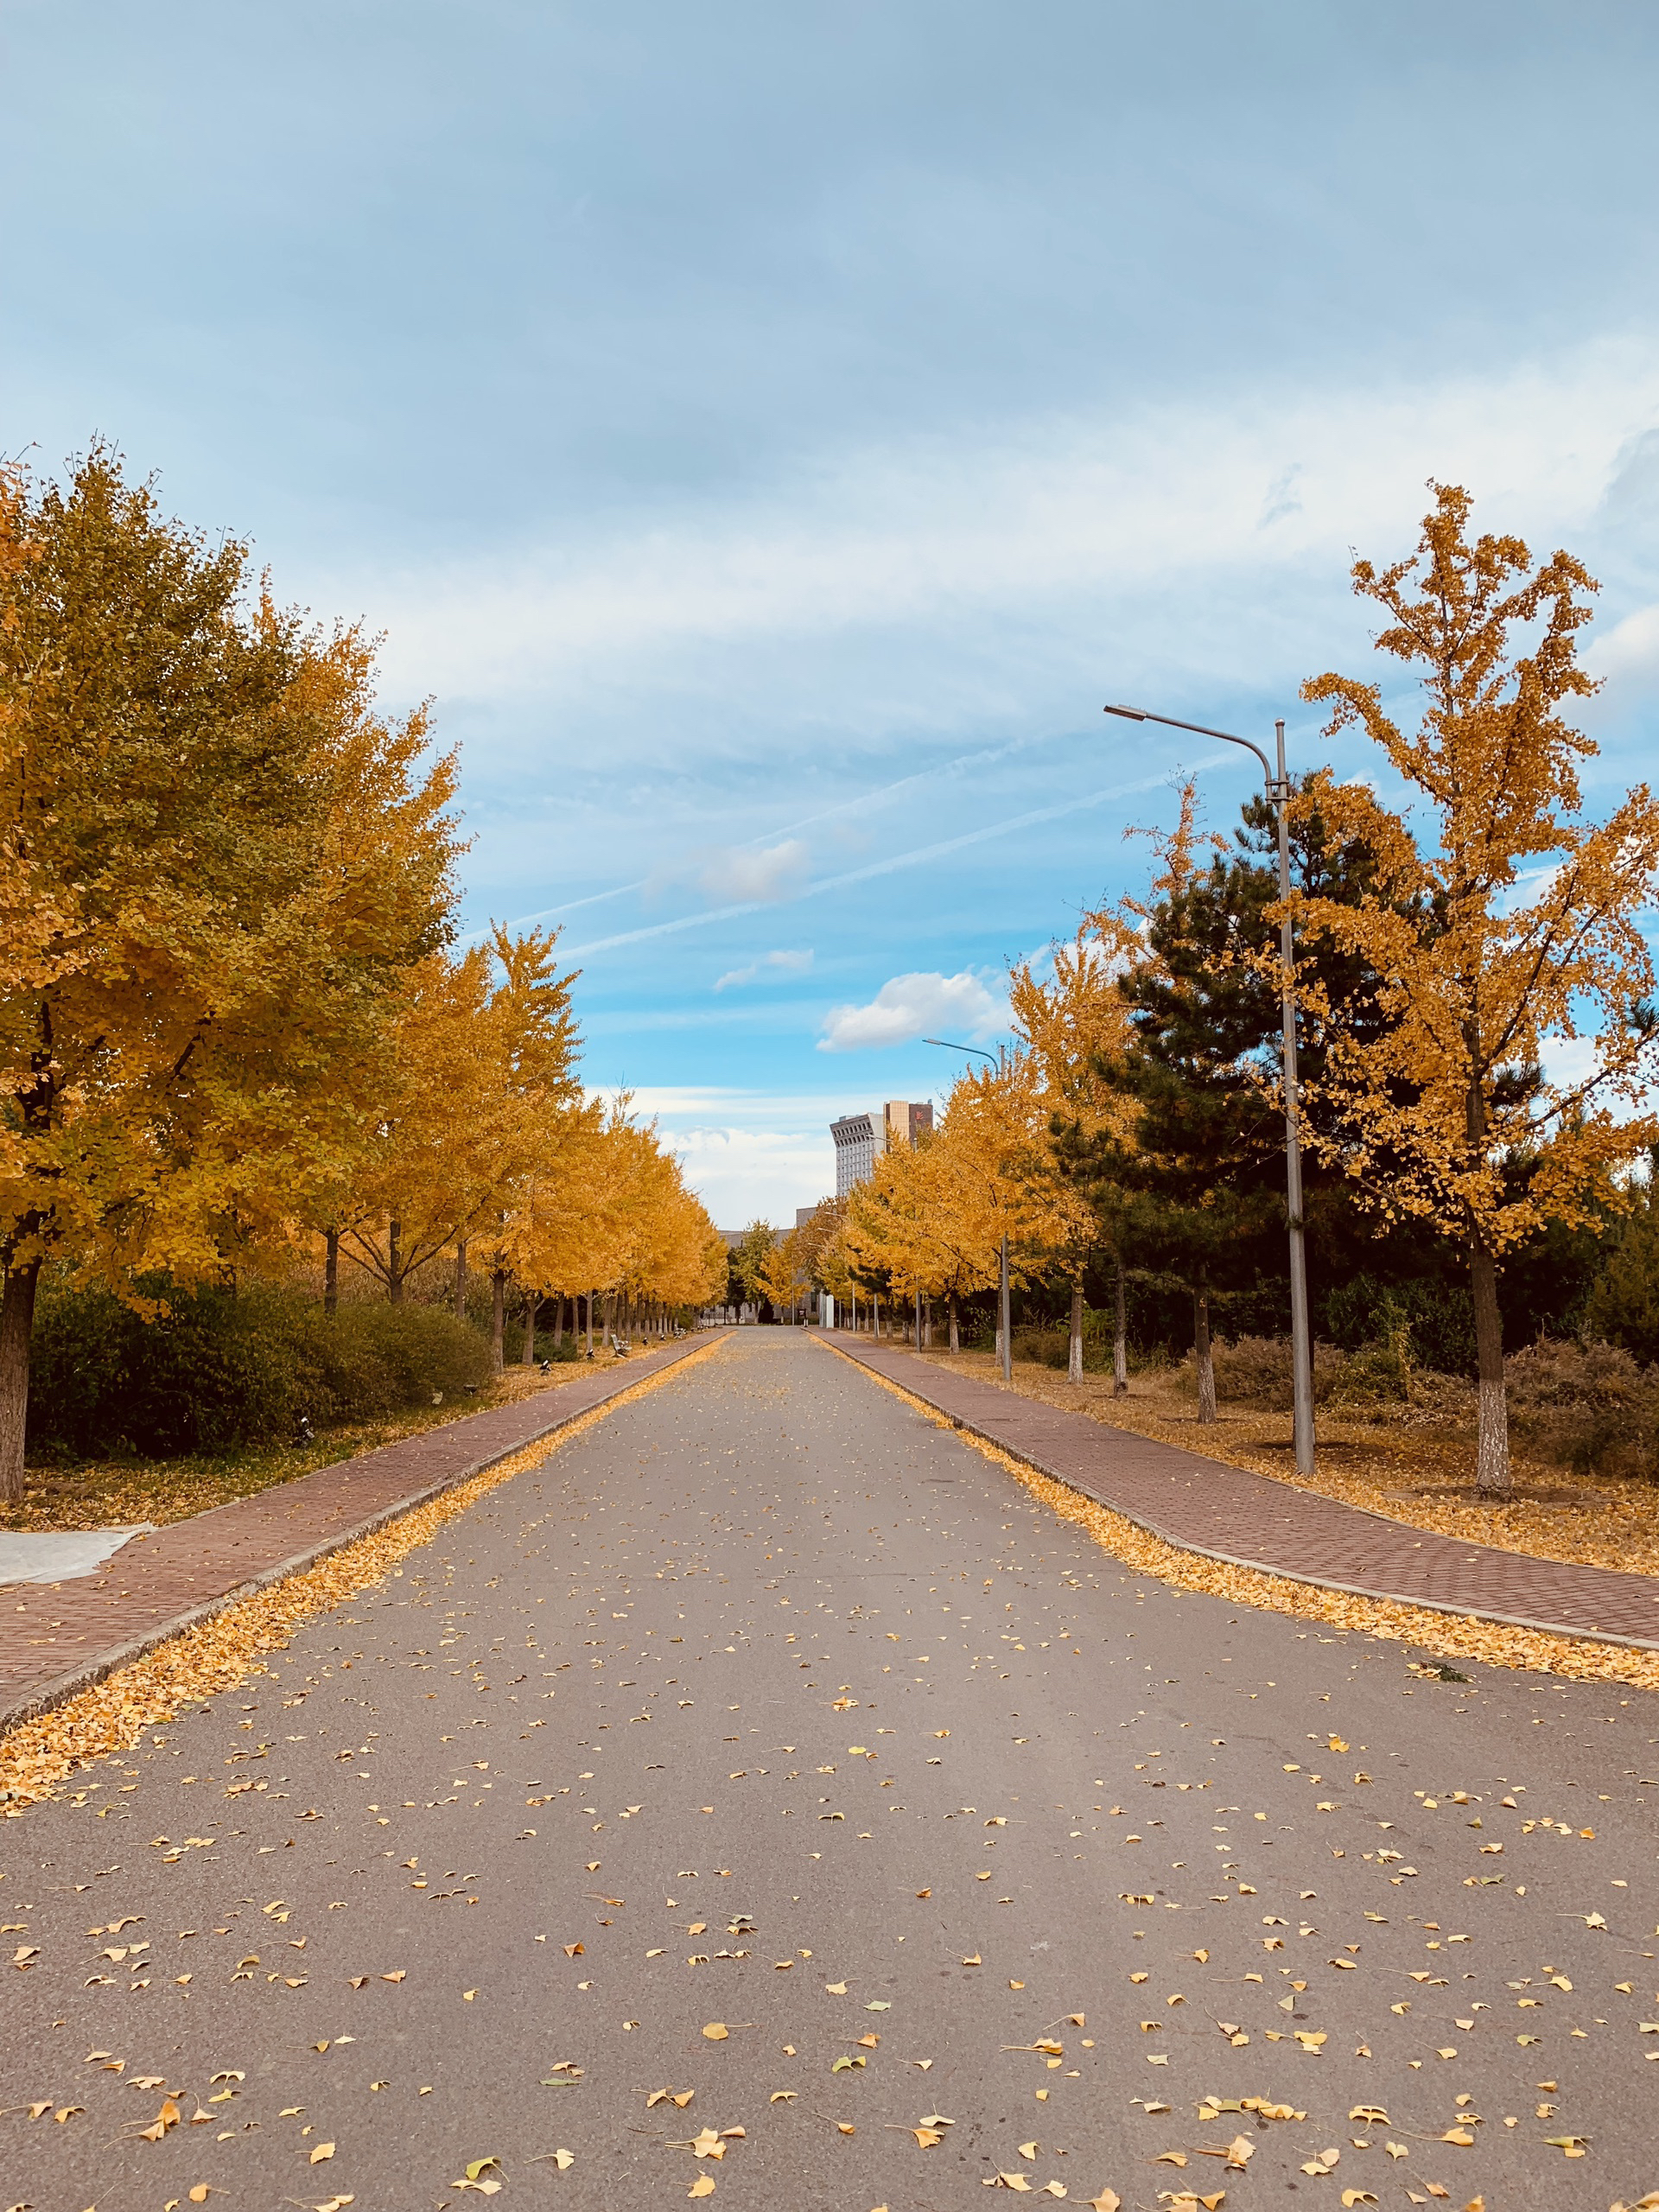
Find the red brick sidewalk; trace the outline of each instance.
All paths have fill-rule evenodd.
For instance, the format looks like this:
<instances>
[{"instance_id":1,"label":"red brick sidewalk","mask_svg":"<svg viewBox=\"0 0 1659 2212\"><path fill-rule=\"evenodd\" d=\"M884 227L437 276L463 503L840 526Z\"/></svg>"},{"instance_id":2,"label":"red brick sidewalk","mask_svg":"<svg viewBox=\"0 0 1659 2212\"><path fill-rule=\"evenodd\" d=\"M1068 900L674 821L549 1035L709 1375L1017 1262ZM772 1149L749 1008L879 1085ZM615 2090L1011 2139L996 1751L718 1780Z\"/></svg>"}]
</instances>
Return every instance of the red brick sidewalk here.
<instances>
[{"instance_id":1,"label":"red brick sidewalk","mask_svg":"<svg viewBox=\"0 0 1659 2212\"><path fill-rule=\"evenodd\" d=\"M1174 1545L1203 1555L1341 1591L1573 1636L1659 1650L1659 1580L1497 1549L1420 1529L1005 1390L995 1384L943 1370L915 1355L837 1335L827 1340L872 1371L888 1377L963 1427Z\"/></svg>"},{"instance_id":2,"label":"red brick sidewalk","mask_svg":"<svg viewBox=\"0 0 1659 2212\"><path fill-rule=\"evenodd\" d=\"M410 1437L131 1540L98 1573L53 1585L13 1585L0 1593L0 1729L59 1701L245 1588L292 1572L556 1430L708 1344L700 1336Z\"/></svg>"}]
</instances>

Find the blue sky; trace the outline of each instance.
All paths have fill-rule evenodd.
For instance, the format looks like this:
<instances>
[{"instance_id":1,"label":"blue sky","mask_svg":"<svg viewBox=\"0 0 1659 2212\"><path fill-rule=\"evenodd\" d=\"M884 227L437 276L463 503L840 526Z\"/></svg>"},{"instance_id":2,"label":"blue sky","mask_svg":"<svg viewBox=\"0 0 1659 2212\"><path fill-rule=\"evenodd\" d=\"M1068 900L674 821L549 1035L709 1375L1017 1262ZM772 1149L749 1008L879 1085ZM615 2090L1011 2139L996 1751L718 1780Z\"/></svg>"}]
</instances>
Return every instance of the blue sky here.
<instances>
[{"instance_id":1,"label":"blue sky","mask_svg":"<svg viewBox=\"0 0 1659 2212\"><path fill-rule=\"evenodd\" d=\"M1659 695L1659 321L1652 118L1659 90L1659 17L1631 5L1112 5L1106 0L561 5L291 0L283 7L7 0L0 21L7 103L0 445L49 468L103 431L188 519L250 536L283 596L383 629L388 699L435 696L442 736L463 748L468 923L554 916L579 964L590 1080L630 1085L674 1138L722 1224L810 1202L834 1181L827 1120L848 1106L938 1094L952 1069L918 1031L994 1040L1001 973L1145 868L1124 828L1170 818L1175 775L1198 768L1212 823L1228 826L1249 779L1241 756L1102 718L1112 697L1267 737L1283 713L1298 766L1328 753L1296 687L1328 665L1364 672L1370 630L1344 576L1351 550L1389 557L1411 543L1430 474L1469 484L1482 522L1580 551L1600 576L1598 803L1647 772Z\"/></svg>"}]
</instances>

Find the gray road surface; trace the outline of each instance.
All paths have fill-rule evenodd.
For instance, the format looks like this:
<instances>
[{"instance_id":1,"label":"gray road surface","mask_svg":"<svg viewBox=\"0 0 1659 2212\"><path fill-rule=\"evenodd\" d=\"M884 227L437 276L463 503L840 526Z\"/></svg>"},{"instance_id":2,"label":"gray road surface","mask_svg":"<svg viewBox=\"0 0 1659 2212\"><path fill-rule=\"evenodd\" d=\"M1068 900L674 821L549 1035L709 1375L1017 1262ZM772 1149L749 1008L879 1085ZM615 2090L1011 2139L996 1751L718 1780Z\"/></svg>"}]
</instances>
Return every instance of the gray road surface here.
<instances>
[{"instance_id":1,"label":"gray road surface","mask_svg":"<svg viewBox=\"0 0 1659 2212\"><path fill-rule=\"evenodd\" d=\"M1470 1669L1469 1683L1424 1680L1401 1648L1171 1590L1128 1573L982 1456L813 1341L755 1330L499 1489L363 1599L307 1629L251 1687L194 1712L67 1801L1 1826L0 2209L153 2212L190 2203L404 2212L474 2201L629 2212L713 2196L715 2212L944 2212L1001 2175L1076 2203L1343 2204L1604 2208L1658 2186L1659 1904L1655 1878L1659 1709L1638 1693Z\"/></svg>"}]
</instances>

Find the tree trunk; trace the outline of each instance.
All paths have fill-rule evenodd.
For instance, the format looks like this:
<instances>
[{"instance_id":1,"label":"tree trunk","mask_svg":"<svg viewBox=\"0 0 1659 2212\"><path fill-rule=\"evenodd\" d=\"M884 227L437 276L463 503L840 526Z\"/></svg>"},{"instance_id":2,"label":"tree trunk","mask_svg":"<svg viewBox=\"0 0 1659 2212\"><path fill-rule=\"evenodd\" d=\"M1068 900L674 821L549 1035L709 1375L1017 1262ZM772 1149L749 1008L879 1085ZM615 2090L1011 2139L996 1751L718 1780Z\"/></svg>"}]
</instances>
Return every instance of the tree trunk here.
<instances>
[{"instance_id":1,"label":"tree trunk","mask_svg":"<svg viewBox=\"0 0 1659 2212\"><path fill-rule=\"evenodd\" d=\"M554 1302L554 1344L556 1351L563 1345L565 1300L562 1293L556 1296Z\"/></svg>"},{"instance_id":2,"label":"tree trunk","mask_svg":"<svg viewBox=\"0 0 1659 2212\"><path fill-rule=\"evenodd\" d=\"M1126 1292L1124 1268L1120 1258L1116 1264L1114 1355L1114 1395L1125 1395L1128 1390L1127 1353Z\"/></svg>"},{"instance_id":3,"label":"tree trunk","mask_svg":"<svg viewBox=\"0 0 1659 2212\"><path fill-rule=\"evenodd\" d=\"M923 1350L923 1342L922 1299L918 1291L915 1296L915 1348L918 1353Z\"/></svg>"},{"instance_id":4,"label":"tree trunk","mask_svg":"<svg viewBox=\"0 0 1659 2212\"><path fill-rule=\"evenodd\" d=\"M457 1319L464 1321L466 1317L467 1265L467 1243L465 1236L457 1237L455 1264L454 1300L454 1315Z\"/></svg>"},{"instance_id":5,"label":"tree trunk","mask_svg":"<svg viewBox=\"0 0 1659 2212\"><path fill-rule=\"evenodd\" d=\"M522 1363L526 1366L533 1365L535 1354L535 1330L540 1298L534 1293L527 1293L524 1309L522 1358Z\"/></svg>"},{"instance_id":6,"label":"tree trunk","mask_svg":"<svg viewBox=\"0 0 1659 2212\"><path fill-rule=\"evenodd\" d=\"M338 1300L339 1231L331 1226L326 1232L325 1278L323 1304L325 1314L332 1317L337 1313Z\"/></svg>"},{"instance_id":7,"label":"tree trunk","mask_svg":"<svg viewBox=\"0 0 1659 2212\"><path fill-rule=\"evenodd\" d=\"M1079 1280L1074 1283L1071 1293L1068 1363L1068 1382L1080 1385L1084 1378L1084 1300L1083 1282Z\"/></svg>"},{"instance_id":8,"label":"tree trunk","mask_svg":"<svg viewBox=\"0 0 1659 2212\"><path fill-rule=\"evenodd\" d=\"M1208 1293L1199 1292L1194 1294L1195 1336L1198 1376L1198 1422L1203 1425L1214 1424L1217 1419L1217 1398L1210 1325Z\"/></svg>"},{"instance_id":9,"label":"tree trunk","mask_svg":"<svg viewBox=\"0 0 1659 2212\"><path fill-rule=\"evenodd\" d=\"M949 1296L949 1351L953 1355L959 1353L960 1349L958 1310L956 1294L952 1291Z\"/></svg>"},{"instance_id":10,"label":"tree trunk","mask_svg":"<svg viewBox=\"0 0 1659 2212\"><path fill-rule=\"evenodd\" d=\"M502 1374L505 1364L505 1318L506 1270L499 1267L493 1270L492 1280L492 1372L497 1375Z\"/></svg>"},{"instance_id":11,"label":"tree trunk","mask_svg":"<svg viewBox=\"0 0 1659 2212\"><path fill-rule=\"evenodd\" d=\"M403 1302L404 1288L404 1274L401 1258L401 1222L393 1218L388 1224L388 1302L397 1306Z\"/></svg>"},{"instance_id":12,"label":"tree trunk","mask_svg":"<svg viewBox=\"0 0 1659 2212\"><path fill-rule=\"evenodd\" d=\"M1501 1314L1497 1297L1496 1265L1491 1255L1477 1244L1471 1255L1471 1279L1477 1348L1478 1382L1477 1491L1484 1497L1508 1497L1511 1491Z\"/></svg>"},{"instance_id":13,"label":"tree trunk","mask_svg":"<svg viewBox=\"0 0 1659 2212\"><path fill-rule=\"evenodd\" d=\"M586 1344L587 1357L591 1359L593 1356L593 1312L594 1293L591 1289L585 1294Z\"/></svg>"},{"instance_id":14,"label":"tree trunk","mask_svg":"<svg viewBox=\"0 0 1659 2212\"><path fill-rule=\"evenodd\" d=\"M0 1498L10 1503L21 1503L24 1496L26 1426L29 1382L31 1332L40 1265L36 1260L25 1267L6 1272L0 1309Z\"/></svg>"}]
</instances>

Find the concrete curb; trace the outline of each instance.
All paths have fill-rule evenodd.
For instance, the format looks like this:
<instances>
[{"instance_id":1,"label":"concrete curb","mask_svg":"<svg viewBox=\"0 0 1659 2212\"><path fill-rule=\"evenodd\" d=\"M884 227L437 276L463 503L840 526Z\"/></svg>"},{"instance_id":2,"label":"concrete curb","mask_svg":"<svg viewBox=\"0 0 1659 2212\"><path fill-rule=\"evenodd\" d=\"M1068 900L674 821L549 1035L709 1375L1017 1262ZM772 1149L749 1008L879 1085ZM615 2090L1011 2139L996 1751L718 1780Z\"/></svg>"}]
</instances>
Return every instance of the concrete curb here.
<instances>
[{"instance_id":1,"label":"concrete curb","mask_svg":"<svg viewBox=\"0 0 1659 2212\"><path fill-rule=\"evenodd\" d=\"M353 1542L375 1533L422 1505L604 1408L629 1389L668 1375L693 1355L710 1351L723 1338L696 1337L642 1373L614 1369L615 1385L596 1400L552 1419L531 1433L405 1496L209 1599L89 1659L0 1708L0 1738L15 1726L51 1711L78 1694L245 1599L306 1570ZM233 1510L234 1503L209 1510L215 1513Z\"/></svg>"},{"instance_id":2,"label":"concrete curb","mask_svg":"<svg viewBox=\"0 0 1659 2212\"><path fill-rule=\"evenodd\" d=\"M1433 1599L1423 1596L1316 1577L1278 1564L1214 1549L1161 1525L1110 1497L1101 1496L1081 1478L1049 1465L1033 1454L950 1409L924 1392L885 1373L855 1351L823 1338L829 1347L872 1376L943 1417L953 1427L974 1436L1181 1552L1304 1586L1459 1618L1480 1620L1558 1637L1567 1641L1597 1643L1643 1652L1659 1652L1659 1640L1630 1637ZM1392 1519L1371 1509L1349 1508L1380 1520ZM1414 1524L1391 1522L1402 1528Z\"/></svg>"}]
</instances>

